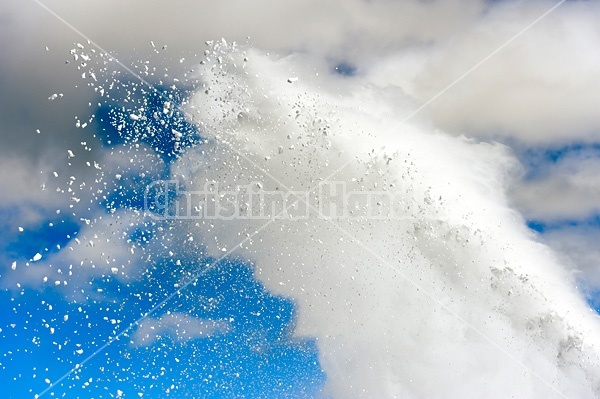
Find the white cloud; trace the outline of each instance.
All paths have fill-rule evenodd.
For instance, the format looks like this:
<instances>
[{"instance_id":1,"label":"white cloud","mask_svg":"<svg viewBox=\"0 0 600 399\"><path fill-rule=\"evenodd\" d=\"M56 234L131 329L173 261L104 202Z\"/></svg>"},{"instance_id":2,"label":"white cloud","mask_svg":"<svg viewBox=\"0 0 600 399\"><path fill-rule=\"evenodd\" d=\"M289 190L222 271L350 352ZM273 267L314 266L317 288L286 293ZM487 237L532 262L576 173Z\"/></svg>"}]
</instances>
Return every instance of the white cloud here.
<instances>
[{"instance_id":1,"label":"white cloud","mask_svg":"<svg viewBox=\"0 0 600 399\"><path fill-rule=\"evenodd\" d=\"M167 337L177 342L184 342L196 339L207 338L227 332L229 328L229 323L225 321L204 319L191 316L184 313L168 313L158 318L154 318L150 317L143 320L139 325L131 337L131 341L134 346L150 346L158 340L162 338Z\"/></svg>"},{"instance_id":2,"label":"white cloud","mask_svg":"<svg viewBox=\"0 0 600 399\"><path fill-rule=\"evenodd\" d=\"M522 210L526 217L533 219L551 221L558 219L577 220L583 220L600 212L600 177L597 172L600 168L600 158L575 156L569 156L553 164L546 165L544 172L539 178L523 182L513 189L513 196L518 207Z\"/></svg>"},{"instance_id":3,"label":"white cloud","mask_svg":"<svg viewBox=\"0 0 600 399\"><path fill-rule=\"evenodd\" d=\"M11 209L10 219L5 221L12 225L12 230L16 232L17 226L25 226L34 225L44 218L43 214L56 209L63 207L65 196L56 193L48 172L53 167L42 162L38 162L22 157L13 156L0 158L0 196L0 207Z\"/></svg>"},{"instance_id":4,"label":"white cloud","mask_svg":"<svg viewBox=\"0 0 600 399\"><path fill-rule=\"evenodd\" d=\"M572 140L591 141L599 139L600 120L595 107L600 101L600 86L595 74L600 68L600 29L595 19L600 6L597 2L567 2L529 29L433 102L423 112L423 117L432 119L436 125L450 133L463 134L484 138L511 139L529 144L536 143L568 142ZM417 104L425 103L511 39L552 5L547 2L516 3L507 2L498 6L464 30L457 32L448 41L440 40L428 48L419 47L414 53L402 51L399 57L373 65L373 73L383 84L396 83L416 99Z\"/></svg>"}]
</instances>

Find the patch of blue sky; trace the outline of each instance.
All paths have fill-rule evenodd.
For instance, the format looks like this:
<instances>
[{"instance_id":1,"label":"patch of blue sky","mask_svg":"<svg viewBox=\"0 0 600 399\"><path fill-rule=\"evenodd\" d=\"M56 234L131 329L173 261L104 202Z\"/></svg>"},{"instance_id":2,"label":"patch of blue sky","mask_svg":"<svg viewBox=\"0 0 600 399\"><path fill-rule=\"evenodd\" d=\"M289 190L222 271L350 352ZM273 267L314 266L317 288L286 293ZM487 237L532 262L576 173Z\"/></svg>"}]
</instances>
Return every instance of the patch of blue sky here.
<instances>
[{"instance_id":1,"label":"patch of blue sky","mask_svg":"<svg viewBox=\"0 0 600 399\"><path fill-rule=\"evenodd\" d=\"M540 220L528 220L527 224L529 228L539 233L544 233L560 229L578 227L595 228L600 229L600 215L593 215L583 219L564 219L548 221Z\"/></svg>"},{"instance_id":2,"label":"patch of blue sky","mask_svg":"<svg viewBox=\"0 0 600 399\"><path fill-rule=\"evenodd\" d=\"M600 143L573 143L568 145L549 147L525 147L517 145L512 147L516 149L516 154L519 160L525 168L525 174L524 178L527 180L533 180L546 175L548 168L569 157L574 158L586 159L591 158L600 158Z\"/></svg>"},{"instance_id":3,"label":"patch of blue sky","mask_svg":"<svg viewBox=\"0 0 600 399\"><path fill-rule=\"evenodd\" d=\"M596 291L591 290L587 292L586 293L586 297L587 301L591 308L595 310L596 312L600 314L600 291L596 290Z\"/></svg>"},{"instance_id":4,"label":"patch of blue sky","mask_svg":"<svg viewBox=\"0 0 600 399\"><path fill-rule=\"evenodd\" d=\"M147 205L144 201L147 187L154 181L169 178L169 164L183 151L193 145L200 143L200 135L195 126L187 121L185 115L179 108L189 93L184 90L159 87L155 90L147 89L139 89L139 96L130 96L126 102L117 102L101 106L97 111L100 137L105 146L111 147L123 144L145 144L161 157L164 162L163 166L155 165L154 173L136 174L124 170L120 179L106 197L102 204L108 209L129 208L142 209Z\"/></svg>"},{"instance_id":5,"label":"patch of blue sky","mask_svg":"<svg viewBox=\"0 0 600 399\"><path fill-rule=\"evenodd\" d=\"M155 89L139 88L136 96L128 92L127 101L116 101L100 106L97 112L97 119L100 125L100 133L102 141L105 146L112 146L129 143L145 143L151 148L168 164L187 148L199 142L200 136L195 126L187 121L185 114L180 107L190 93L186 90L179 90L170 88L156 87ZM133 83L130 87L138 87Z\"/></svg>"},{"instance_id":6,"label":"patch of blue sky","mask_svg":"<svg viewBox=\"0 0 600 399\"><path fill-rule=\"evenodd\" d=\"M79 224L67 217L57 217L43 221L36 226L30 226L21 233L13 226L11 230L3 232L1 240L4 242L2 249L4 256L13 259L23 259L28 260L38 253L43 255L57 252L72 239L78 234L80 228ZM0 212L0 219L2 214L4 212Z\"/></svg>"},{"instance_id":7,"label":"patch of blue sky","mask_svg":"<svg viewBox=\"0 0 600 399\"><path fill-rule=\"evenodd\" d=\"M345 62L341 62L337 64L336 64L333 69L335 73L344 76L355 76L357 72L357 68L353 65L351 63Z\"/></svg>"}]
</instances>

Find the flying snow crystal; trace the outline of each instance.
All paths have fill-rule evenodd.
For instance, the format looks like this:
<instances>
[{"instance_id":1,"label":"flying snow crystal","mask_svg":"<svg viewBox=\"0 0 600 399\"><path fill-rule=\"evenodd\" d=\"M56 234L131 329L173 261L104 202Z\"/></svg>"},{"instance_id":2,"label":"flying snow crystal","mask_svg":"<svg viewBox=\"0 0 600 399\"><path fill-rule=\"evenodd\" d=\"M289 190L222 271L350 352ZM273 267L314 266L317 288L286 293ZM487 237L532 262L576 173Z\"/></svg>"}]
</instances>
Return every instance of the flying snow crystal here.
<instances>
[{"instance_id":1,"label":"flying snow crystal","mask_svg":"<svg viewBox=\"0 0 600 399\"><path fill-rule=\"evenodd\" d=\"M33 256L32 260L36 262L42 259L42 255L40 253L37 253Z\"/></svg>"}]
</instances>

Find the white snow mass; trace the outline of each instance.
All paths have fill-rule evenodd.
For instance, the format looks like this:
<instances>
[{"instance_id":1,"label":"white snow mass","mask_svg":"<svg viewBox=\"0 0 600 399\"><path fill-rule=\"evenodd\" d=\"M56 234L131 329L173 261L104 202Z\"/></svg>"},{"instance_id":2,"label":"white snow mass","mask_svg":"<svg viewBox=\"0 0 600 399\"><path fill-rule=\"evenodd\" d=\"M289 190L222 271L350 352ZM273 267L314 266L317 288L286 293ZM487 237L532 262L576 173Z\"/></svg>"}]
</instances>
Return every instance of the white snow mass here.
<instances>
[{"instance_id":1,"label":"white snow mass","mask_svg":"<svg viewBox=\"0 0 600 399\"><path fill-rule=\"evenodd\" d=\"M174 168L188 191L203 191L208 183L226 192L258 182L263 191L309 191L310 217L275 221L242 219L190 221L189 228L201 234L211 256L220 257L222 248L238 248L230 255L253 261L258 278L272 291L292 298L300 306L296 335L317 337L321 363L328 377L324 393L339 397L457 398L462 397L563 397L594 398L600 394L600 325L597 317L577 293L573 280L549 248L536 241L521 216L507 205L505 190L520 168L510 152L503 145L478 142L431 129L426 123L402 123L404 95L400 92L384 93L371 85L335 81L336 89L305 66L300 55L276 60L252 51L247 62L243 59L249 55L224 41L212 46L199 76L205 84L193 97L188 110L209 142L186 153ZM340 204L335 192L326 197L316 195L325 182L345 183L347 191L389 193L397 202ZM324 200L349 208L352 217L327 218L315 211ZM390 206L399 217L391 219L371 217L375 211L387 216ZM301 78L292 85L287 82L290 71Z\"/></svg>"}]
</instances>

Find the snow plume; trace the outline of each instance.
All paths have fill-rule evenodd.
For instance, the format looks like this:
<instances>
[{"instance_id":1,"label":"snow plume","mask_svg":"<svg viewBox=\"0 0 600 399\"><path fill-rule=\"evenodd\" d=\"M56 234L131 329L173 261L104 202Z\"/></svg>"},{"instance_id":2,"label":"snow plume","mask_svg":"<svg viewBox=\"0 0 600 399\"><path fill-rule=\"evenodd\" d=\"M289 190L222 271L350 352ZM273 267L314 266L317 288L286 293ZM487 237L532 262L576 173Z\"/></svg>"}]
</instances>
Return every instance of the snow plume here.
<instances>
[{"instance_id":1,"label":"snow plume","mask_svg":"<svg viewBox=\"0 0 600 399\"><path fill-rule=\"evenodd\" d=\"M72 359L51 348L60 341L37 333L51 328L50 335L94 330L86 346L91 349L145 314L128 341L112 343L111 373L97 371L95 387L103 391L115 381L128 382L140 394L164 396L160 381L147 384L148 364L161 366L189 341L198 355L168 373L181 387L177 395L233 396L237 394L305 397L321 387L321 365L327 374L323 397L492 397L600 397L598 316L583 302L574 280L590 292L598 291L598 178L600 34L597 2L449 0L429 1L346 0L266 2L157 2L88 1L78 6L64 0L18 3L0 0L1 60L0 95L1 173L0 214L4 219L0 286L13 290L6 322L22 329L0 327L7 350L0 385L34 393L36 375L53 382L60 376L54 360L64 359L66 373ZM170 179L178 181L173 191L142 209L145 186L157 191ZM262 49L245 51L223 41L210 43L203 58L203 40L223 36ZM44 313L33 305L59 291L67 300ZM46 342L35 361L12 346L41 342ZM529 221L560 254L539 243L515 208ZM170 300L154 314L146 313L163 299L185 290L176 306ZM139 370L122 365L128 351L143 355L128 358ZM184 219L157 221L161 210ZM69 382L67 396L90 396L73 391L80 382ZM210 269L190 286L184 285L208 264ZM109 309L111 314L94 316L94 306ZM161 209L161 200L178 200L172 208ZM315 336L321 362L313 361ZM12 366L30 363L33 373ZM212 302L198 307L200 294ZM580 275L564 269L573 262ZM216 369L228 371L213 381Z\"/></svg>"},{"instance_id":2,"label":"snow plume","mask_svg":"<svg viewBox=\"0 0 600 399\"><path fill-rule=\"evenodd\" d=\"M480 142L435 131L425 123L415 124L393 115L405 114L403 94L330 76L323 78L307 67L301 56L273 59L253 51L243 52L222 40L209 46L199 77L203 83L187 106L207 143L190 150L173 166L172 174L180 180L179 214L189 218L189 228L201 236L211 257L227 253L254 262L256 276L270 291L292 298L298 305L297 336L317 336L320 360L327 374L324 396L345 397L459 398L554 397L592 398L600 396L600 322L577 292L573 280L548 248L536 242L519 215L508 206L504 192L520 168L505 146ZM285 212L254 213L251 193L244 196L240 187L263 194L295 192ZM230 212L211 219L193 214L222 200ZM235 200L217 193L239 193Z\"/></svg>"}]
</instances>

